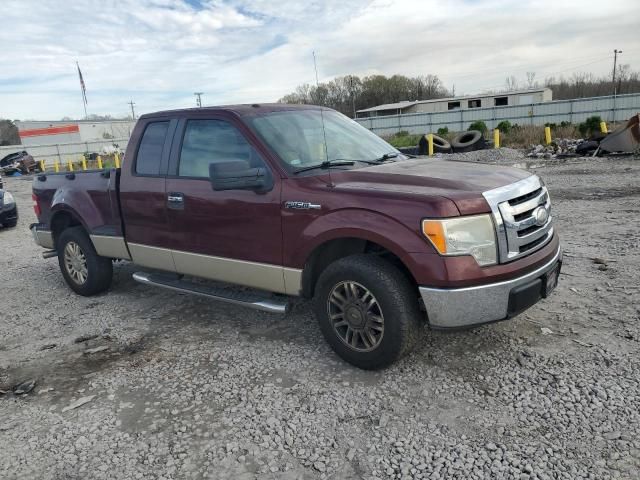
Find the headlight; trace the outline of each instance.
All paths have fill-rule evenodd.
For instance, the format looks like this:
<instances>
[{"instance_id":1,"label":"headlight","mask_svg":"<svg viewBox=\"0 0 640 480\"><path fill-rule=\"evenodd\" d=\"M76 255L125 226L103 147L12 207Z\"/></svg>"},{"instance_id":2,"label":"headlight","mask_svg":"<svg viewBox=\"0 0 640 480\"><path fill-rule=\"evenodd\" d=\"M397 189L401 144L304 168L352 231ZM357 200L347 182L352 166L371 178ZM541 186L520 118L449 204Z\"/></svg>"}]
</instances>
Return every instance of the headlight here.
<instances>
[{"instance_id":1,"label":"headlight","mask_svg":"<svg viewBox=\"0 0 640 480\"><path fill-rule=\"evenodd\" d=\"M489 214L436 220L427 219L422 221L422 231L441 255L472 255L480 266L490 265L497 263L497 256L495 232L492 220Z\"/></svg>"},{"instance_id":2,"label":"headlight","mask_svg":"<svg viewBox=\"0 0 640 480\"><path fill-rule=\"evenodd\" d=\"M8 192L4 192L4 203L5 205L9 205L15 203L15 200L12 194Z\"/></svg>"}]
</instances>

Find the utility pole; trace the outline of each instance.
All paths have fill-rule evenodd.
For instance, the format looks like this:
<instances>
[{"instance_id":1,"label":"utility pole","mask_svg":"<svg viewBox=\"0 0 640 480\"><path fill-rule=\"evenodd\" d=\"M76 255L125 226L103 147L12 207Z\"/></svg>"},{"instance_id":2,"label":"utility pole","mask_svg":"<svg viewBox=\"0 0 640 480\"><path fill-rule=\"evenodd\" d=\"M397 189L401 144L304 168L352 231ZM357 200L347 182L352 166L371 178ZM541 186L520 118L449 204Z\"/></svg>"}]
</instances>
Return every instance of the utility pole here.
<instances>
[{"instance_id":1,"label":"utility pole","mask_svg":"<svg viewBox=\"0 0 640 480\"><path fill-rule=\"evenodd\" d=\"M202 106L201 96L202 96L204 92L194 92L194 94L197 98L196 99L196 104L198 108L201 108Z\"/></svg>"},{"instance_id":2,"label":"utility pole","mask_svg":"<svg viewBox=\"0 0 640 480\"><path fill-rule=\"evenodd\" d=\"M615 81L616 71L617 55L622 53L622 50L614 49L614 55L613 72L612 76L613 92L614 98L616 95L616 85Z\"/></svg>"},{"instance_id":3,"label":"utility pole","mask_svg":"<svg viewBox=\"0 0 640 480\"><path fill-rule=\"evenodd\" d=\"M355 93L353 75L349 75L349 81L351 94L352 100L353 116L354 120L356 118L355 97Z\"/></svg>"},{"instance_id":4,"label":"utility pole","mask_svg":"<svg viewBox=\"0 0 640 480\"><path fill-rule=\"evenodd\" d=\"M134 120L136 119L134 107L135 104L132 99L129 103L128 101L128 105L130 105L131 109L132 119Z\"/></svg>"},{"instance_id":5,"label":"utility pole","mask_svg":"<svg viewBox=\"0 0 640 480\"><path fill-rule=\"evenodd\" d=\"M616 93L617 93L615 77L616 73L617 55L622 53L622 50L614 49L614 60L612 77L613 91L613 96L612 121L615 122L616 112Z\"/></svg>"}]
</instances>

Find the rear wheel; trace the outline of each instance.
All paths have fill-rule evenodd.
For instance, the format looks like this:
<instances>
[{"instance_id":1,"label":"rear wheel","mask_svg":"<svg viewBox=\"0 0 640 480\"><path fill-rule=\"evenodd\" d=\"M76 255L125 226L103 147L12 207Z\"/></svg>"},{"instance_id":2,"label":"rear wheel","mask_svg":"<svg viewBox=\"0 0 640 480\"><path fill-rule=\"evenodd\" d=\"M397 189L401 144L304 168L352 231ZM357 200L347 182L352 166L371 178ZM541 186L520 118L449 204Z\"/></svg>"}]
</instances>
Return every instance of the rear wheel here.
<instances>
[{"instance_id":1,"label":"rear wheel","mask_svg":"<svg viewBox=\"0 0 640 480\"><path fill-rule=\"evenodd\" d=\"M59 265L64 278L69 287L77 293L84 296L90 296L107 290L111 284L113 268L111 259L99 256L96 252L90 239L82 227L72 227L63 231L57 241L57 246Z\"/></svg>"},{"instance_id":2,"label":"rear wheel","mask_svg":"<svg viewBox=\"0 0 640 480\"><path fill-rule=\"evenodd\" d=\"M409 281L397 268L382 258L372 255L353 255L339 260L328 266L318 279L314 299L314 311L325 339L339 356L351 364L364 369L378 369L390 365L413 348L421 322L417 294Z\"/></svg>"}]
</instances>

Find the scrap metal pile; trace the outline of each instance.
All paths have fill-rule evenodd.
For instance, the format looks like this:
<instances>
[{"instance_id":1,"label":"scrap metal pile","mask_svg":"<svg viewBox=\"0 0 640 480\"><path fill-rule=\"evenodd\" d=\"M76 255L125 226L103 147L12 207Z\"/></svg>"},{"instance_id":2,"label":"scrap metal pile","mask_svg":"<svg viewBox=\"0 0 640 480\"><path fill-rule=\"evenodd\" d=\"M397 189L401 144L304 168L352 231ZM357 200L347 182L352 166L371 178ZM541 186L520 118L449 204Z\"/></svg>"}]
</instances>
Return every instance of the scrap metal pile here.
<instances>
[{"instance_id":1,"label":"scrap metal pile","mask_svg":"<svg viewBox=\"0 0 640 480\"><path fill-rule=\"evenodd\" d=\"M557 139L549 145L534 145L526 156L533 158L549 158L597 155L620 154L628 154L640 152L640 114L637 114L632 117L621 127L609 133L601 133L594 135L588 139Z\"/></svg>"}]
</instances>

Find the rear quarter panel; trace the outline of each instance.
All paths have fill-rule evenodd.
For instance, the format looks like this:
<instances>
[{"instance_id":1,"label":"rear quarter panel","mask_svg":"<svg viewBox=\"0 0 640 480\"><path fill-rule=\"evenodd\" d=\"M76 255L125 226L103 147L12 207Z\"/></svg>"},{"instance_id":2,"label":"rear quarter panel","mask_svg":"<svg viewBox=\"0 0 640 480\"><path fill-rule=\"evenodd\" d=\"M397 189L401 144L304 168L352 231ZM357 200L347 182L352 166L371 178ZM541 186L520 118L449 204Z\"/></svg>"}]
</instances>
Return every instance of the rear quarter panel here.
<instances>
[{"instance_id":1,"label":"rear quarter panel","mask_svg":"<svg viewBox=\"0 0 640 480\"><path fill-rule=\"evenodd\" d=\"M40 175L33 180L33 193L37 197L41 210L39 222L46 225L51 225L52 218L59 212L66 211L71 213L85 228L88 233L104 230L108 230L112 235L122 235L118 204L117 184L119 172L114 169L108 171L97 171L75 172L73 177L68 178L66 173Z\"/></svg>"}]
</instances>

